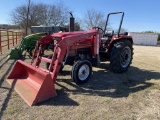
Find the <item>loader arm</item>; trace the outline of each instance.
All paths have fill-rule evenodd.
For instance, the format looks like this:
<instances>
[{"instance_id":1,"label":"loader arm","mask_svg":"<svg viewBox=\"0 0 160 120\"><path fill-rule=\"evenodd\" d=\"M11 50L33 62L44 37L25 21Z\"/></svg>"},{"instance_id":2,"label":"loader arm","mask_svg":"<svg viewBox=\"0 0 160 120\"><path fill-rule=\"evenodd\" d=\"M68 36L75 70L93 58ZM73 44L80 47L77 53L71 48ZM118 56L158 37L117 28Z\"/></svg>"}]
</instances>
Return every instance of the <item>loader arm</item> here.
<instances>
[{"instance_id":1,"label":"loader arm","mask_svg":"<svg viewBox=\"0 0 160 120\"><path fill-rule=\"evenodd\" d=\"M83 48L87 48L85 47L91 48L92 46L94 53L93 51L93 55L95 58L99 51L96 50L99 49L99 46L95 45L97 44L97 39L96 39L98 35L98 31L96 30L91 30L87 32L79 32L76 34L72 34L66 35L62 33L61 35L59 34L54 34L50 36L45 36L38 40L35 48L35 52L37 50L39 51L35 61L36 61L34 65L34 66L38 68L41 62L41 60L45 62L51 63L49 67L49 72L52 76L53 81L54 83L59 72L60 68L63 63L65 56L71 47L76 48L81 45L83 44ZM45 49L45 48L48 44L52 44L53 46L52 45L53 50L53 54L51 59L43 57L41 53L43 53ZM59 37L58 43L54 45L54 38L56 38ZM31 64L34 62L35 54L34 54L32 58ZM90 38L90 40L88 41L85 40L88 38ZM95 44L94 47L92 42L91 42L92 40ZM53 67L53 72L51 72L51 70ZM99 37L98 39L100 39ZM82 49L82 46L81 47Z\"/></svg>"}]
</instances>

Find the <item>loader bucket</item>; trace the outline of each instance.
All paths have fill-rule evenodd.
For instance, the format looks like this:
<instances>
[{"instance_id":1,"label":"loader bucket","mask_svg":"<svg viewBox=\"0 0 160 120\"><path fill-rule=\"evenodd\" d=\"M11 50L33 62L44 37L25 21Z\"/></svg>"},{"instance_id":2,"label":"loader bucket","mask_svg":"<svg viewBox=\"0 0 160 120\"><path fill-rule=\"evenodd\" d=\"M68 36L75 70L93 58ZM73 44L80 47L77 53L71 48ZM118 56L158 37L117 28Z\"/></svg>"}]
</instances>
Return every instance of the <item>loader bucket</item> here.
<instances>
[{"instance_id":1,"label":"loader bucket","mask_svg":"<svg viewBox=\"0 0 160 120\"><path fill-rule=\"evenodd\" d=\"M20 51L16 48L12 48L10 53L7 58L10 59L19 59L21 56Z\"/></svg>"},{"instance_id":2,"label":"loader bucket","mask_svg":"<svg viewBox=\"0 0 160 120\"><path fill-rule=\"evenodd\" d=\"M56 92L54 84L51 77L51 74L46 71L43 70L39 68L37 68L31 65L20 60L17 60L17 61L12 71L9 76L8 75L7 81L16 91L24 100L29 106L31 106L37 103L41 102L50 98L56 96Z\"/></svg>"}]
</instances>

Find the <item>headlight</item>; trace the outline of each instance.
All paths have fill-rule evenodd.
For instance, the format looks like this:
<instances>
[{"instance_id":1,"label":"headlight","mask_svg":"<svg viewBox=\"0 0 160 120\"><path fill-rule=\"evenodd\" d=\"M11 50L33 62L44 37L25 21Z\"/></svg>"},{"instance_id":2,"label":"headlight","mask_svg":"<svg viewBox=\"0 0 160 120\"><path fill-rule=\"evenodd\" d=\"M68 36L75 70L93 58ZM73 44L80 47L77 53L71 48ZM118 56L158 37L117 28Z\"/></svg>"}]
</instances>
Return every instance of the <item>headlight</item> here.
<instances>
[{"instance_id":1,"label":"headlight","mask_svg":"<svg viewBox=\"0 0 160 120\"><path fill-rule=\"evenodd\" d=\"M58 43L56 42L58 42L59 38L55 38L57 37L53 38L54 45Z\"/></svg>"}]
</instances>

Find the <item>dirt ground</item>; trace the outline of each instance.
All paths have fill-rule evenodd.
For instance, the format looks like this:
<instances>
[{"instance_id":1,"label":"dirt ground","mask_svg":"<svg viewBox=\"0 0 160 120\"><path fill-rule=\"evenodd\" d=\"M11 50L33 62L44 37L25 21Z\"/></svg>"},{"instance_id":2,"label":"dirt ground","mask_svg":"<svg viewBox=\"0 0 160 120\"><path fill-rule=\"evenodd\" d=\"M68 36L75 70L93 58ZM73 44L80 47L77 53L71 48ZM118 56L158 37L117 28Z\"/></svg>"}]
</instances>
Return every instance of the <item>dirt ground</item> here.
<instances>
[{"instance_id":1,"label":"dirt ground","mask_svg":"<svg viewBox=\"0 0 160 120\"><path fill-rule=\"evenodd\" d=\"M110 71L108 62L104 63L103 62L99 68L93 68L93 74L88 82L84 85L78 86L71 80L70 74L71 66L65 66L64 71L58 78L55 84L58 96L34 106L30 107L26 104L23 100L13 89L6 81L7 76L14 66L15 60L7 60L7 54L10 52L8 51L4 54L0 55L0 119L5 120L17 119L32 120L97 120L159 120L160 118L160 58L160 47L142 46L134 46L134 55L131 67L126 73L120 74L116 74ZM31 60L27 57L24 61L28 62Z\"/></svg>"}]
</instances>

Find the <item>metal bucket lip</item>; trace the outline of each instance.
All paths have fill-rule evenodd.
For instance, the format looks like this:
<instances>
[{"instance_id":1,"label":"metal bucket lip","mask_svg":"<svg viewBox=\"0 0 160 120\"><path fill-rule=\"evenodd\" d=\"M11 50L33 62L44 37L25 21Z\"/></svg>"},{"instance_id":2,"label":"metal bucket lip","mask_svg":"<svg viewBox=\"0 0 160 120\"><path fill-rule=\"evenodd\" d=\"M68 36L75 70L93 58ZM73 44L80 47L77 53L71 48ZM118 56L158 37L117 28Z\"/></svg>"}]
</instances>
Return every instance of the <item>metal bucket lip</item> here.
<instances>
[{"instance_id":1,"label":"metal bucket lip","mask_svg":"<svg viewBox=\"0 0 160 120\"><path fill-rule=\"evenodd\" d=\"M32 65L21 60L17 60L16 64L20 63L21 64L33 70L34 70L39 73L45 75L49 74L51 73L47 70L39 67L36 67Z\"/></svg>"}]
</instances>

